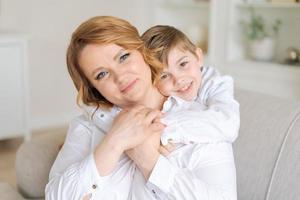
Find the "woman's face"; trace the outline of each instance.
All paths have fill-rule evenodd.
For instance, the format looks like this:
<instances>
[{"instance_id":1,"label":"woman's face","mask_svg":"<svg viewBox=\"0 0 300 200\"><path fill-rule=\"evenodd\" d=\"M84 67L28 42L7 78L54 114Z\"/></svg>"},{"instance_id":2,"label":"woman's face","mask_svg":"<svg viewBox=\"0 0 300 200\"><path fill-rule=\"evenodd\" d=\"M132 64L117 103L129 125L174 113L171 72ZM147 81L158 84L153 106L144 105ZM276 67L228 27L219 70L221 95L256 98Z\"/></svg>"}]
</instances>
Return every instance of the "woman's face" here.
<instances>
[{"instance_id":1,"label":"woman's face","mask_svg":"<svg viewBox=\"0 0 300 200\"><path fill-rule=\"evenodd\" d=\"M82 51L79 59L79 63L84 73L96 89L110 102L122 108L133 106L137 104L143 104L151 87L152 87L150 67L146 64L141 53L136 50L127 50L120 46L113 44L102 45L94 44L88 44Z\"/></svg>"}]
</instances>

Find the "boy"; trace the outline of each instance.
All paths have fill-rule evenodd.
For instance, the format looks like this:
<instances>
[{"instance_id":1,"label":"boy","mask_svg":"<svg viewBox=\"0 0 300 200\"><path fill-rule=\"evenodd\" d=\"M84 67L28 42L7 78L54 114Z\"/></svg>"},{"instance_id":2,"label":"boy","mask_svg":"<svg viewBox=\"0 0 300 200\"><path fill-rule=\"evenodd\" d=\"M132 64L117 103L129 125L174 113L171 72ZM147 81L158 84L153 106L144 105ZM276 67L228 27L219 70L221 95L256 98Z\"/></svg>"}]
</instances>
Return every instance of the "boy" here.
<instances>
[{"instance_id":1,"label":"boy","mask_svg":"<svg viewBox=\"0 0 300 200\"><path fill-rule=\"evenodd\" d=\"M183 108L181 106L173 107L166 115L164 120L167 125L170 124L175 124L176 129L170 130L166 129L161 139L163 146L169 142L186 144L194 142L199 143L206 143L222 141L230 142L234 142L238 134L240 120L239 119L239 104L235 100L233 96L233 81L231 77L227 76L220 76L217 70L210 67L203 67L203 57L201 49L196 47L183 33L174 27L158 25L147 30L142 36L146 46L162 64L163 68L159 76L155 78L156 85L162 94L166 96L175 98L177 101L182 102Z\"/></svg>"},{"instance_id":2,"label":"boy","mask_svg":"<svg viewBox=\"0 0 300 200\"><path fill-rule=\"evenodd\" d=\"M203 56L201 50L194 45L183 33L171 26L154 26L146 31L142 36L147 48L151 50L155 58L160 61L163 67L160 74L155 79L155 83L161 93L169 98L165 103L162 110L165 114L162 120L167 126L164 131L161 137L161 144L166 145L169 143L176 143L176 150L168 149L164 153L165 157L162 156L157 162L152 173L161 175L162 179L165 183L160 183L151 177L146 181L137 169L133 181L137 187L132 189L131 194L131 200L148 199L152 195L154 199L183 199L187 197L190 199L236 199L235 173L234 160L230 143L234 142L238 134L239 126L239 104L234 100L233 93L233 81L231 77L225 76L220 76L216 70L210 67L203 67ZM227 176L219 175L223 170L230 172ZM192 184L188 185L188 180L193 180ZM180 191L178 185L181 185L184 189ZM228 152L221 155L218 153L224 151ZM219 151L213 151L214 147ZM224 163L220 165L215 163Z\"/></svg>"}]
</instances>

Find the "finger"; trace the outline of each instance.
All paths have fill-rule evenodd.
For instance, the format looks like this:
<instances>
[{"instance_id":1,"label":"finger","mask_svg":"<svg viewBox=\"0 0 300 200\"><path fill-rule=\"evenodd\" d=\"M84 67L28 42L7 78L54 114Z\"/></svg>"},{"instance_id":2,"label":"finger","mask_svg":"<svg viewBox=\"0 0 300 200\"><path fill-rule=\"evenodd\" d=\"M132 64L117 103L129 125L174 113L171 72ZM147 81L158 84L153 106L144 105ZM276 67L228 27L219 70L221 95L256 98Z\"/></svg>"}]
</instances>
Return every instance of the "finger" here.
<instances>
[{"instance_id":1,"label":"finger","mask_svg":"<svg viewBox=\"0 0 300 200\"><path fill-rule=\"evenodd\" d=\"M143 119L148 119L148 118L149 113L151 117L153 114L153 112L156 113L156 111L152 109L144 107L145 108L143 108L139 110L137 110L139 111L135 113L135 116L139 118L145 120ZM150 120L146 120L148 121Z\"/></svg>"},{"instance_id":2,"label":"finger","mask_svg":"<svg viewBox=\"0 0 300 200\"><path fill-rule=\"evenodd\" d=\"M160 118L156 117L153 121L153 123L160 123Z\"/></svg>"},{"instance_id":3,"label":"finger","mask_svg":"<svg viewBox=\"0 0 300 200\"><path fill-rule=\"evenodd\" d=\"M159 122L162 115L161 111L157 110L151 110L147 113L146 118L146 122L150 124L151 123Z\"/></svg>"},{"instance_id":4,"label":"finger","mask_svg":"<svg viewBox=\"0 0 300 200\"><path fill-rule=\"evenodd\" d=\"M149 143L149 142L153 144L157 144L156 147L157 145L157 149L160 145L161 132L153 132L146 138L148 139L146 139L148 143Z\"/></svg>"},{"instance_id":5,"label":"finger","mask_svg":"<svg viewBox=\"0 0 300 200\"><path fill-rule=\"evenodd\" d=\"M162 133L162 132L165 128L166 126L164 124L160 123L154 123L150 124L149 128L151 131L152 132L158 132Z\"/></svg>"},{"instance_id":6,"label":"finger","mask_svg":"<svg viewBox=\"0 0 300 200\"><path fill-rule=\"evenodd\" d=\"M144 117L152 110L150 108L144 107L140 107L135 109L135 114L134 112L135 116L136 116L145 118Z\"/></svg>"},{"instance_id":7,"label":"finger","mask_svg":"<svg viewBox=\"0 0 300 200\"><path fill-rule=\"evenodd\" d=\"M169 151L162 146L160 146L159 150L160 154L162 154L164 156L168 156L170 154Z\"/></svg>"},{"instance_id":8,"label":"finger","mask_svg":"<svg viewBox=\"0 0 300 200\"><path fill-rule=\"evenodd\" d=\"M135 115L136 114L140 112L141 110L146 109L146 107L142 105L137 105L133 107L128 111L131 113Z\"/></svg>"},{"instance_id":9,"label":"finger","mask_svg":"<svg viewBox=\"0 0 300 200\"><path fill-rule=\"evenodd\" d=\"M161 120L162 116L163 118L163 113L160 114L160 115L153 120L153 123L157 122L162 123Z\"/></svg>"},{"instance_id":10,"label":"finger","mask_svg":"<svg viewBox=\"0 0 300 200\"><path fill-rule=\"evenodd\" d=\"M175 145L171 143L167 143L169 144L163 146L169 153L173 152L175 149Z\"/></svg>"}]
</instances>

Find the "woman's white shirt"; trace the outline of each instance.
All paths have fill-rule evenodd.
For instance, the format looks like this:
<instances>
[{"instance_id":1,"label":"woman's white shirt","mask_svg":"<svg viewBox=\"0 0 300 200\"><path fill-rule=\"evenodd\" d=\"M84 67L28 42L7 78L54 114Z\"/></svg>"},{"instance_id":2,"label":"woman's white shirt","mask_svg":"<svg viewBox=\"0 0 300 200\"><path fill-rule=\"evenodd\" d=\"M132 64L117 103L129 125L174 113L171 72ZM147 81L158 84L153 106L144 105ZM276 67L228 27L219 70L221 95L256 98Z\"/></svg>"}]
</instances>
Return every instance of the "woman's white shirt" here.
<instances>
[{"instance_id":1,"label":"woman's white shirt","mask_svg":"<svg viewBox=\"0 0 300 200\"><path fill-rule=\"evenodd\" d=\"M95 126L84 116L80 116L72 121L64 144L56 159L54 164L50 172L49 181L46 187L46 199L53 200L84 199L82 197L88 194L92 194L92 199L127 199L130 190L132 178L131 176L135 170L135 166L131 160L126 156L122 155L114 171L109 176L101 177L98 172L94 159L93 152L96 146L104 136L104 132Z\"/></svg>"}]
</instances>

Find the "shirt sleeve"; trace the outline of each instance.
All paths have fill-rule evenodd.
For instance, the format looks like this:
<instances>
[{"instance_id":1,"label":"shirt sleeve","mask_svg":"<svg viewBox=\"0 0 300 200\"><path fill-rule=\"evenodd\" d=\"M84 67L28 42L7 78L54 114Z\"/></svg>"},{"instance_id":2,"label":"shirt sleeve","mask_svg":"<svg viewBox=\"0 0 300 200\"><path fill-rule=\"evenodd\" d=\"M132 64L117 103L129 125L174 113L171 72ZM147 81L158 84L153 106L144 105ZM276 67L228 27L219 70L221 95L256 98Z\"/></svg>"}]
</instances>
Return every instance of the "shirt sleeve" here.
<instances>
[{"instance_id":1,"label":"shirt sleeve","mask_svg":"<svg viewBox=\"0 0 300 200\"><path fill-rule=\"evenodd\" d=\"M65 142L54 163L51 169L48 183L45 190L46 199L51 200L83 199L83 197L87 195L92 196L94 195L106 197L111 192L112 194L112 185L116 184L115 182L113 173L104 177L99 175L95 162L92 145L92 133L91 126L89 126L76 119L70 125ZM127 169L127 174L123 174L123 177L128 177L131 170L130 166L125 164L126 169L118 169L126 172ZM126 193L120 194L118 196L126 195ZM119 192L124 192L125 188ZM119 184L123 184L121 180Z\"/></svg>"},{"instance_id":2,"label":"shirt sleeve","mask_svg":"<svg viewBox=\"0 0 300 200\"><path fill-rule=\"evenodd\" d=\"M204 76L204 82L200 90L198 99L194 102L190 102L189 109L181 109L166 116L164 120L168 126L162 136L162 142L164 145L169 142L181 143L188 144L192 142L201 143L226 142L234 142L238 135L240 123L239 103L234 99L233 88L233 79L228 76L221 76L215 73L207 72Z\"/></svg>"},{"instance_id":3,"label":"shirt sleeve","mask_svg":"<svg viewBox=\"0 0 300 200\"><path fill-rule=\"evenodd\" d=\"M217 70L211 67L204 67L203 74L203 82L201 88L198 93L196 101L207 106L206 112L210 112L214 117L216 126L220 120L222 122L219 127L222 131L223 135L227 142L234 142L238 135L240 124L240 116L239 103L235 100L234 95L234 81L232 77L226 75L222 77Z\"/></svg>"},{"instance_id":4,"label":"shirt sleeve","mask_svg":"<svg viewBox=\"0 0 300 200\"><path fill-rule=\"evenodd\" d=\"M184 168L180 168L175 165L168 159L163 156L160 157L155 166L148 181L148 188L159 197L163 199L183 199L198 200L202 199L209 200L237 200L236 185L236 177L234 161L232 153L231 145L227 143L219 143L217 144L207 144L204 148L196 149L193 155L195 156L189 164L194 169ZM203 159L196 159L200 154L205 155Z\"/></svg>"}]
</instances>

